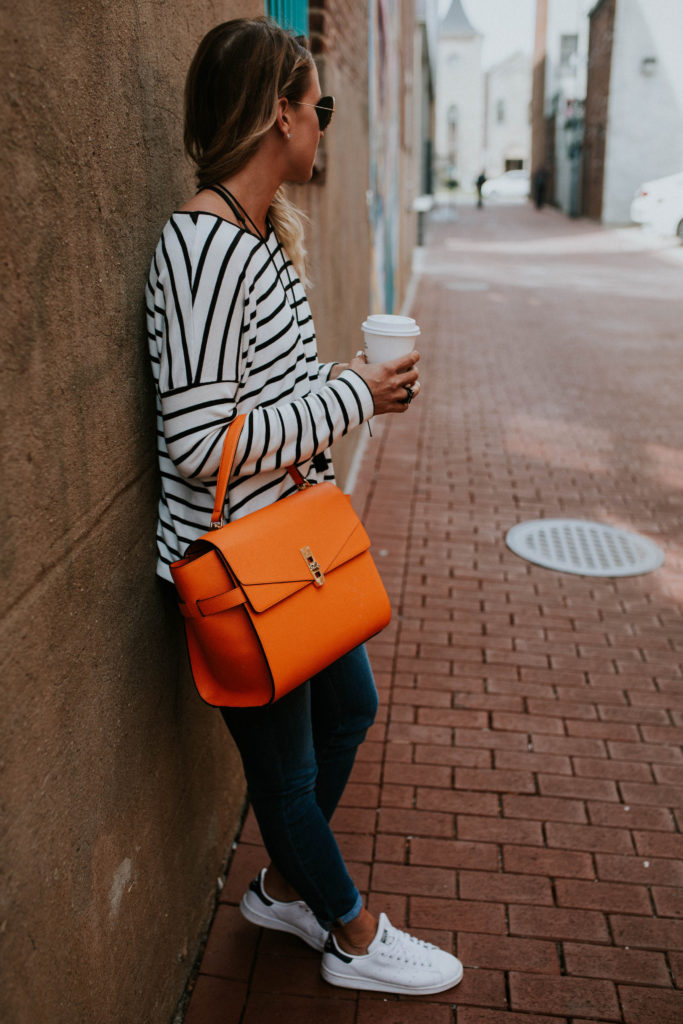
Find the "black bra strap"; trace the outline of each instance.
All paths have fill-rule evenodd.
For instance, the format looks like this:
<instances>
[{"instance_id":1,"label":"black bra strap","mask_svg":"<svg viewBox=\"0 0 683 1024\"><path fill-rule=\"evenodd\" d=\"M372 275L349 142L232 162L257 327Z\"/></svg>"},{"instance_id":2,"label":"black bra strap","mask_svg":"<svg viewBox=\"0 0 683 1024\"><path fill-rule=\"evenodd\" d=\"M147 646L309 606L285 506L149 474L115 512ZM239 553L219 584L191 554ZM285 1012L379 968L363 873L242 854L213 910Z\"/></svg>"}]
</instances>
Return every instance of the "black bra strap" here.
<instances>
[{"instance_id":1,"label":"black bra strap","mask_svg":"<svg viewBox=\"0 0 683 1024\"><path fill-rule=\"evenodd\" d=\"M206 187L213 191L221 197L229 207L235 217L245 230L248 230L247 225L247 221L261 241L266 241L263 235L246 210L235 196L221 184L217 183Z\"/></svg>"},{"instance_id":2,"label":"black bra strap","mask_svg":"<svg viewBox=\"0 0 683 1024\"><path fill-rule=\"evenodd\" d=\"M238 205L231 193L220 184L215 185L211 184L206 186L206 190L211 190L224 200L239 223L246 231L246 221L244 212Z\"/></svg>"},{"instance_id":3,"label":"black bra strap","mask_svg":"<svg viewBox=\"0 0 683 1024\"><path fill-rule=\"evenodd\" d=\"M257 235L264 243L266 240L252 220L248 213L233 194L220 183L204 186L206 190L212 191L224 200L237 220L245 231L250 231L247 227L247 220ZM289 289L293 292L293 285L285 253L283 251L283 267L286 273L289 284ZM300 325L298 311L296 305L291 309L298 327ZM274 261L274 255L272 251L269 258L273 263L279 278L280 272ZM278 250L282 252L282 247L278 244ZM285 295L288 288L284 285ZM267 219L267 226L271 226Z\"/></svg>"}]
</instances>

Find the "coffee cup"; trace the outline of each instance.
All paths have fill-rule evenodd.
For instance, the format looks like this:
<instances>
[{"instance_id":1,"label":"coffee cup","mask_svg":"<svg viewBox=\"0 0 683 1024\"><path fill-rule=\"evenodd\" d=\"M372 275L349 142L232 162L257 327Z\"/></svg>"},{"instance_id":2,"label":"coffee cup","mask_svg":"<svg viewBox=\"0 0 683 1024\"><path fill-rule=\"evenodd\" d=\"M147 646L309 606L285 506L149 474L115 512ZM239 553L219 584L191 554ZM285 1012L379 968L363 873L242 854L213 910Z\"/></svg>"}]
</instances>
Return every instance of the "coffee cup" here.
<instances>
[{"instance_id":1,"label":"coffee cup","mask_svg":"<svg viewBox=\"0 0 683 1024\"><path fill-rule=\"evenodd\" d=\"M387 314L369 315L362 325L362 329L364 334L366 359L370 363L383 363L408 354L415 348L415 339L420 333L420 328L412 317Z\"/></svg>"}]
</instances>

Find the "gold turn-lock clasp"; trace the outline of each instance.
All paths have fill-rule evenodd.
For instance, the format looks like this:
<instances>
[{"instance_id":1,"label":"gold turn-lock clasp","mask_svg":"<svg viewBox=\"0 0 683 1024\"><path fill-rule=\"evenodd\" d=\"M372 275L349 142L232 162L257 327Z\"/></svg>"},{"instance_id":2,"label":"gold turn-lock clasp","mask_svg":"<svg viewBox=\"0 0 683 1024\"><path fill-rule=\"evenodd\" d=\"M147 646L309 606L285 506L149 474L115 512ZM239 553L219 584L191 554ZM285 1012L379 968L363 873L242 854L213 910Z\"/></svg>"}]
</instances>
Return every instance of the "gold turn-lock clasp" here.
<instances>
[{"instance_id":1,"label":"gold turn-lock clasp","mask_svg":"<svg viewBox=\"0 0 683 1024\"><path fill-rule=\"evenodd\" d=\"M324 574L316 560L309 546L303 546L300 551L312 575L314 582L317 587L322 587L325 581Z\"/></svg>"}]
</instances>

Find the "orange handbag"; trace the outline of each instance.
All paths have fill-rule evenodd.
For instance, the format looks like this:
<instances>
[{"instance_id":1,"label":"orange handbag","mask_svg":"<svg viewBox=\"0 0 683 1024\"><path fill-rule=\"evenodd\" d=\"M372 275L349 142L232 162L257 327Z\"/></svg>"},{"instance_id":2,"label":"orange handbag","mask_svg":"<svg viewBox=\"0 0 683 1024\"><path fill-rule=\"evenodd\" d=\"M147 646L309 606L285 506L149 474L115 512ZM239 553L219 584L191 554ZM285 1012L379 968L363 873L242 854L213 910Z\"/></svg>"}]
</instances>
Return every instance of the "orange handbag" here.
<instances>
[{"instance_id":1,"label":"orange handbag","mask_svg":"<svg viewBox=\"0 0 683 1024\"><path fill-rule=\"evenodd\" d=\"M369 550L370 541L347 496L330 481L310 485L293 466L288 471L298 485L297 492L240 519L223 525L222 514L229 477L245 416L238 416L230 426L223 445L210 531L189 545L184 557L169 567L179 595L194 681L201 697L213 706L250 707L266 705L278 699L387 626L391 615L389 600Z\"/></svg>"}]
</instances>

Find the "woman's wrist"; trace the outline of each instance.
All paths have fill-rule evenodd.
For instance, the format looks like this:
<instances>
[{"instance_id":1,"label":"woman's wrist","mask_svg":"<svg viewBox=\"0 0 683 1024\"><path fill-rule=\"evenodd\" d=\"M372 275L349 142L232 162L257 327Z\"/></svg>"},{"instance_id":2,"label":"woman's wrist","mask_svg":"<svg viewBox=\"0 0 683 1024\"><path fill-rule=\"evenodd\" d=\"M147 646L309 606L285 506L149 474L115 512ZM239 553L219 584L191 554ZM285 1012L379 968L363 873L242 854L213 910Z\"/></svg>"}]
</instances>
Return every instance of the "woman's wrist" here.
<instances>
[{"instance_id":1,"label":"woman's wrist","mask_svg":"<svg viewBox=\"0 0 683 1024\"><path fill-rule=\"evenodd\" d=\"M333 380L337 378L343 371L350 368L350 364L338 362L333 365L329 375L328 380Z\"/></svg>"}]
</instances>

